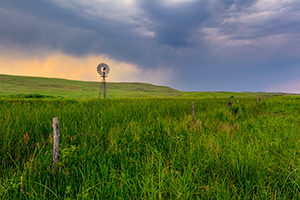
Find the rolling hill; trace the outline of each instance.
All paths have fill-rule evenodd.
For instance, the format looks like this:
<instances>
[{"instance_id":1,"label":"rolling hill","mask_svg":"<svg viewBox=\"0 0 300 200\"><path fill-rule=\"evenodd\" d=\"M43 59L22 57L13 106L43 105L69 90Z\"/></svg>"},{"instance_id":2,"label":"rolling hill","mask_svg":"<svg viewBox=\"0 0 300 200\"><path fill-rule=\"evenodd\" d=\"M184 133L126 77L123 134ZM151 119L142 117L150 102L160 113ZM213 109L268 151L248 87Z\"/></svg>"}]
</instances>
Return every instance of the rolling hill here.
<instances>
[{"instance_id":1,"label":"rolling hill","mask_svg":"<svg viewBox=\"0 0 300 200\"><path fill-rule=\"evenodd\" d=\"M3 98L11 97L12 98L20 97L29 98L51 97L60 98L97 98L100 90L101 83L99 82L78 81L54 78L30 77L24 76L0 75L0 96ZM257 93L245 92L241 93L229 92L183 92L164 86L160 86L144 83L136 83L122 82L118 83L112 82L107 82L107 89L109 98L147 97L180 97L203 98L241 97L256 96L271 95L275 93Z\"/></svg>"}]
</instances>

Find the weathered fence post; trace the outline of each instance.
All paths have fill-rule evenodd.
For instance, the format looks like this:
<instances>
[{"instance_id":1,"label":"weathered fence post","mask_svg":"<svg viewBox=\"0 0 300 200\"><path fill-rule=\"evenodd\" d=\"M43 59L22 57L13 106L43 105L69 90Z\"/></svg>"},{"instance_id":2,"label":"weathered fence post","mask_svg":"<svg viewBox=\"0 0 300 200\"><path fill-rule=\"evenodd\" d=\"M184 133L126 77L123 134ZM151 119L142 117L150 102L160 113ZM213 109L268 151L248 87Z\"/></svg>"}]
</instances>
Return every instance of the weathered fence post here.
<instances>
[{"instance_id":1,"label":"weathered fence post","mask_svg":"<svg viewBox=\"0 0 300 200\"><path fill-rule=\"evenodd\" d=\"M229 101L228 104L228 108L231 109L232 107L232 101Z\"/></svg>"},{"instance_id":2,"label":"weathered fence post","mask_svg":"<svg viewBox=\"0 0 300 200\"><path fill-rule=\"evenodd\" d=\"M257 97L257 102L260 102L261 101L261 97L259 97L258 99Z\"/></svg>"},{"instance_id":3,"label":"weathered fence post","mask_svg":"<svg viewBox=\"0 0 300 200\"><path fill-rule=\"evenodd\" d=\"M195 129L195 125L194 112L194 103L192 101L192 115L193 125Z\"/></svg>"},{"instance_id":4,"label":"weathered fence post","mask_svg":"<svg viewBox=\"0 0 300 200\"><path fill-rule=\"evenodd\" d=\"M59 125L58 118L56 117L54 118L53 119L53 161L52 166L54 171L56 168L56 166L58 162L59 148Z\"/></svg>"}]
</instances>

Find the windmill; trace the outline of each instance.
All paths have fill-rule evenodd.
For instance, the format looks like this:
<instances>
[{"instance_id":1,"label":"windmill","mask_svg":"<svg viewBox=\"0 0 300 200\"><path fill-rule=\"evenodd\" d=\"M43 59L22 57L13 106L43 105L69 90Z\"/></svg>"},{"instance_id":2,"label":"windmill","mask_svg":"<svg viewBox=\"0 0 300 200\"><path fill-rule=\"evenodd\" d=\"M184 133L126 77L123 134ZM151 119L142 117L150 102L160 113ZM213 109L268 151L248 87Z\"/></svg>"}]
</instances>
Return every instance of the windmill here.
<instances>
[{"instance_id":1,"label":"windmill","mask_svg":"<svg viewBox=\"0 0 300 200\"><path fill-rule=\"evenodd\" d=\"M106 84L105 79L107 76L107 75L110 71L110 67L105 63L100 63L97 67L97 71L100 76L101 78L102 76L102 81L101 88L102 90L103 88L103 98L106 98ZM98 98L100 98L101 94L101 89L100 91Z\"/></svg>"}]
</instances>

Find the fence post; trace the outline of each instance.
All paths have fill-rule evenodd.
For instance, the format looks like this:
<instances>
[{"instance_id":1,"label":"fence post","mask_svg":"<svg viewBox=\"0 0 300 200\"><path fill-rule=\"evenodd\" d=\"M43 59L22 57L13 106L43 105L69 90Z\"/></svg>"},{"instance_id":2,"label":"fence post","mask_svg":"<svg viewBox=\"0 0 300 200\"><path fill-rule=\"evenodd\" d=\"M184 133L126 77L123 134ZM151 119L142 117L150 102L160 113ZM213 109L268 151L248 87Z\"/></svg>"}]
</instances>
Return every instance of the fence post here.
<instances>
[{"instance_id":1,"label":"fence post","mask_svg":"<svg viewBox=\"0 0 300 200\"><path fill-rule=\"evenodd\" d=\"M192 115L193 125L195 129L195 125L194 112L194 103L192 101Z\"/></svg>"},{"instance_id":2,"label":"fence post","mask_svg":"<svg viewBox=\"0 0 300 200\"><path fill-rule=\"evenodd\" d=\"M231 109L232 107L232 101L229 101L228 104L228 108Z\"/></svg>"},{"instance_id":3,"label":"fence post","mask_svg":"<svg viewBox=\"0 0 300 200\"><path fill-rule=\"evenodd\" d=\"M53 119L53 159L52 166L54 171L56 168L57 163L58 163L59 147L59 124L58 119L59 118L55 117Z\"/></svg>"},{"instance_id":4,"label":"fence post","mask_svg":"<svg viewBox=\"0 0 300 200\"><path fill-rule=\"evenodd\" d=\"M259 97L258 99L257 97L257 102L260 102L261 101L261 97Z\"/></svg>"}]
</instances>

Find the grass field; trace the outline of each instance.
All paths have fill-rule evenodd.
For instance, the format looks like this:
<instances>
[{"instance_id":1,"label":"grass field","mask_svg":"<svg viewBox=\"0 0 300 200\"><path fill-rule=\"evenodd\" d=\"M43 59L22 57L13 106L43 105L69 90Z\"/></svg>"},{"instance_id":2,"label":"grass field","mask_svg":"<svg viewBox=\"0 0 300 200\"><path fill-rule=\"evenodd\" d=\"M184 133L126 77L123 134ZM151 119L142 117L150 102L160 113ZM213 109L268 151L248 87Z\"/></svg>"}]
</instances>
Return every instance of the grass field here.
<instances>
[{"instance_id":1,"label":"grass field","mask_svg":"<svg viewBox=\"0 0 300 200\"><path fill-rule=\"evenodd\" d=\"M1 154L0 199L299 199L299 185L300 123L299 119L300 97L285 97L264 98L262 102L255 103L256 98L240 98L240 104L235 103L237 99L213 99L186 98L142 99L138 98L128 99L85 100L31 99L0 100L0 140ZM60 154L57 172L52 172L52 119L55 115L60 121ZM194 128L191 113L191 101L195 103L195 114L196 124ZM18 149L9 148L39 143L39 145ZM230 111L226 105L229 100L233 100L233 106ZM14 158L21 158L20 160L10 161Z\"/></svg>"},{"instance_id":2,"label":"grass field","mask_svg":"<svg viewBox=\"0 0 300 200\"><path fill-rule=\"evenodd\" d=\"M0 199L300 199L300 193L299 150L300 140L300 96L272 96L272 94L252 93L225 93L221 92L199 93L186 93L167 88L147 84L125 83L110 83L111 99L97 99L99 83L82 82L65 80L0 75ZM53 117L58 117L60 125L60 149L59 162L55 172L52 168L52 158L53 134L52 121ZM193 124L191 105L193 101L195 106L195 125ZM258 95L266 95L261 102L256 102ZM232 110L227 108L228 100L233 102ZM132 89L140 87L139 92ZM120 94L121 90L128 91ZM136 98L123 98L132 96Z\"/></svg>"},{"instance_id":3,"label":"grass field","mask_svg":"<svg viewBox=\"0 0 300 200\"><path fill-rule=\"evenodd\" d=\"M89 99L98 97L100 90L101 82L94 82L76 81L70 80L49 78L29 77L22 76L0 75L0 98L6 98L9 96L14 98L35 97L39 97L66 98L82 98ZM212 98L237 97L265 96L273 94L271 93L259 93L245 92L241 93L229 92L184 92L163 86L158 86L142 83L107 83L108 96L112 98L141 97L160 97L164 98L168 97L191 98L195 97L198 98Z\"/></svg>"}]
</instances>

